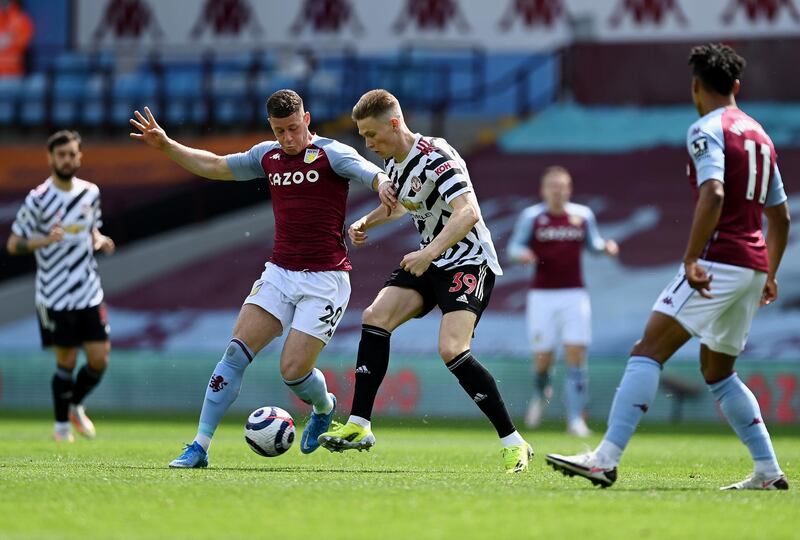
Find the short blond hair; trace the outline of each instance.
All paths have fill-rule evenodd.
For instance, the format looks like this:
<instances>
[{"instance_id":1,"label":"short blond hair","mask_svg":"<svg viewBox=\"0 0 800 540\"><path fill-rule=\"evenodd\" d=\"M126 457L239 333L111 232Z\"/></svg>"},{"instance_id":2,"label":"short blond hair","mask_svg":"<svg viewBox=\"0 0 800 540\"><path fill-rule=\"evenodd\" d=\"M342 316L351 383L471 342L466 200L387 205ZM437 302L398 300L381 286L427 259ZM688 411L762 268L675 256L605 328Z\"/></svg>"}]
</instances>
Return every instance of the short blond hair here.
<instances>
[{"instance_id":1,"label":"short blond hair","mask_svg":"<svg viewBox=\"0 0 800 540\"><path fill-rule=\"evenodd\" d=\"M557 165L553 165L546 168L542 174L540 180L540 184L543 185L548 178L556 176L562 176L566 177L569 183L572 184L572 178L570 173L565 167Z\"/></svg>"},{"instance_id":2,"label":"short blond hair","mask_svg":"<svg viewBox=\"0 0 800 540\"><path fill-rule=\"evenodd\" d=\"M402 112L397 98L385 89L375 89L364 93L353 108L351 117L355 121L357 121L372 117L378 118L390 114L394 117L402 118Z\"/></svg>"}]
</instances>

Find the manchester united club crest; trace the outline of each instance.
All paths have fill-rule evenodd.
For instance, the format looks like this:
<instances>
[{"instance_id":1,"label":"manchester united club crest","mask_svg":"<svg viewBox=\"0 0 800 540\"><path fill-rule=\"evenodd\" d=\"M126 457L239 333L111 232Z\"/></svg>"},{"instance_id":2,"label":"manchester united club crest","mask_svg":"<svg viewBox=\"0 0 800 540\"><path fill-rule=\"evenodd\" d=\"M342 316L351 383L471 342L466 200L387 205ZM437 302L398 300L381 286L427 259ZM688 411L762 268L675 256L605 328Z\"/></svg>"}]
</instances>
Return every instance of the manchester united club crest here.
<instances>
[{"instance_id":1,"label":"manchester united club crest","mask_svg":"<svg viewBox=\"0 0 800 540\"><path fill-rule=\"evenodd\" d=\"M419 193L419 192L422 188L422 182L419 177L415 176L411 178L411 182L410 184L411 190L415 193Z\"/></svg>"},{"instance_id":2,"label":"manchester united club crest","mask_svg":"<svg viewBox=\"0 0 800 540\"><path fill-rule=\"evenodd\" d=\"M304 163L309 164L313 163L319 156L319 149L315 148L311 148L306 150L304 157Z\"/></svg>"}]
</instances>

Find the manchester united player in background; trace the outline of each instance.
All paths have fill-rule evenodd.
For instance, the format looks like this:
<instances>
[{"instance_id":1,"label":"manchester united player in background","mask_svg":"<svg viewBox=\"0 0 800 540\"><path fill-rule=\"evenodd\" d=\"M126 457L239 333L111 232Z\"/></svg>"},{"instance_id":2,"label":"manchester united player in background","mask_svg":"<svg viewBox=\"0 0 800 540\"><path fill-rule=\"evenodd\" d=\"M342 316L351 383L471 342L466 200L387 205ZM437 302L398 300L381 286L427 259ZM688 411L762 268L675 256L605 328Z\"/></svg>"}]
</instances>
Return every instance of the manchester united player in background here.
<instances>
[{"instance_id":1,"label":"manchester united player in background","mask_svg":"<svg viewBox=\"0 0 800 540\"><path fill-rule=\"evenodd\" d=\"M701 118L688 129L689 178L696 197L694 217L682 265L675 279L664 289L655 304L641 340L635 344L611 408L606 435L594 451L572 456L548 454L545 461L565 474L582 476L603 487L611 486L617 478L617 465L641 418L654 401L663 364L694 335L700 339L700 368L707 385L719 404L720 410L751 454L755 471L744 480L721 489L787 490L789 484L778 463L756 398L734 371L734 362L745 346L752 319L759 306L772 303L778 296L776 274L788 239L790 214L772 140L758 123L738 108L735 98L746 61L726 45L712 44L693 48L688 61L693 70L692 99ZM766 240L762 231L762 214L767 216L768 228Z\"/></svg>"},{"instance_id":2,"label":"manchester united player in background","mask_svg":"<svg viewBox=\"0 0 800 540\"><path fill-rule=\"evenodd\" d=\"M568 433L580 437L588 437L591 433L585 422L584 415L588 399L588 381L586 363L586 352L591 340L591 311L589 295L583 283L581 257L584 248L611 256L618 255L618 245L612 240L605 240L600 236L594 214L589 207L570 202L572 191L572 180L568 171L562 167L555 166L547 168L541 178L541 195L543 202L526 208L519 216L507 248L508 257L515 262L534 265L535 270L527 299L526 322L534 355L535 385L536 392L530 402L525 418L526 427L533 428L540 423L544 408L553 396L550 374L557 346L562 344L567 368L564 384L564 396Z\"/></svg>"},{"instance_id":3,"label":"manchester united player in background","mask_svg":"<svg viewBox=\"0 0 800 540\"><path fill-rule=\"evenodd\" d=\"M143 116L138 110L130 122L138 131L130 135L160 150L175 162L196 175L217 180L246 180L266 178L270 189L275 219L275 239L272 256L242 306L230 343L213 373L207 388L196 438L169 466L179 468L199 468L208 466L207 451L214 433L224 414L238 396L244 372L259 351L284 332L289 332L280 357L280 368L284 383L301 399L314 407L301 439L301 451L308 454L318 448L317 437L330 426L336 403L336 397L328 391L323 373L314 367L317 357L332 336L348 304L350 289L348 272L351 268L343 235L349 179L376 189L383 178L384 193L391 183L379 168L363 158L352 148L336 141L318 136L309 131L310 113L304 110L302 98L293 90L279 90L267 100L268 119L277 141L265 141L242 153L220 156L207 151L187 147L169 138L147 107ZM386 201L389 209L394 205L395 199L391 196Z\"/></svg>"}]
</instances>

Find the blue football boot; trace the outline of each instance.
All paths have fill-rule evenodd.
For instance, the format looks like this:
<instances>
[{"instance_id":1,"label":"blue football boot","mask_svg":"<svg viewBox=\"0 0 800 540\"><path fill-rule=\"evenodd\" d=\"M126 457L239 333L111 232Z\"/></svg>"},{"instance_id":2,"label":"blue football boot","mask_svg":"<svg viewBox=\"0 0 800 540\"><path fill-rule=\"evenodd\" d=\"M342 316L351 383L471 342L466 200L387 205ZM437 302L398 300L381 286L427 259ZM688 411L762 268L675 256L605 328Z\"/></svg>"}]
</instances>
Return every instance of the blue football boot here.
<instances>
[{"instance_id":1,"label":"blue football boot","mask_svg":"<svg viewBox=\"0 0 800 540\"><path fill-rule=\"evenodd\" d=\"M201 445L194 441L191 445L186 445L182 454L176 459L169 463L169 468L204 468L208 466L208 455Z\"/></svg>"},{"instance_id":2,"label":"blue football boot","mask_svg":"<svg viewBox=\"0 0 800 540\"><path fill-rule=\"evenodd\" d=\"M328 414L319 414L312 411L309 421L302 434L300 448L301 452L305 454L309 454L315 451L319 446L318 437L330 428L334 413L336 409L337 400L334 394L328 393L333 402L333 407Z\"/></svg>"}]
</instances>

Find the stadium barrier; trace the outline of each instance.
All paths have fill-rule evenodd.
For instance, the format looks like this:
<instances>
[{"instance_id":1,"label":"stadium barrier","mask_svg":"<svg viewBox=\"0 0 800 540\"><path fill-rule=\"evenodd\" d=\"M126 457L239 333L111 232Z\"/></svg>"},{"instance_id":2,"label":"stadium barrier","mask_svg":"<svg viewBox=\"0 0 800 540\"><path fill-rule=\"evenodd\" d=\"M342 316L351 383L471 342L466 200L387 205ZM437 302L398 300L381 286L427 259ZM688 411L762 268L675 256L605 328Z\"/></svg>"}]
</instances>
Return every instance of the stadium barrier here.
<instances>
[{"instance_id":1,"label":"stadium barrier","mask_svg":"<svg viewBox=\"0 0 800 540\"><path fill-rule=\"evenodd\" d=\"M197 413L202 402L205 386L217 360L212 354L167 354L150 351L112 352L111 365L102 383L86 401L90 411L126 412L162 415L166 413ZM423 418L429 416L454 419L479 417L480 413L436 356L398 355L393 358L375 406L376 416ZM648 422L667 422L679 419L688 422L720 422L721 418L715 403L703 383L696 360L677 360L667 365L657 399L644 420ZM50 384L54 363L50 353L39 351L25 354L0 353L0 408L6 412L50 409L51 405ZM745 360L738 365L738 373L758 397L765 418L769 423L800 424L800 363L795 361L749 362ZM247 370L241 395L232 408L233 414L242 414L265 404L280 406L301 417L307 414L307 408L281 382L276 354L272 352L259 357ZM523 415L532 391L532 380L529 358L482 355L481 359L494 375L512 414L517 418ZM590 419L604 423L625 363L624 358L592 358L589 364L591 402L588 411ZM319 366L325 373L330 388L339 398L339 410L346 415L352 398L354 357L324 353ZM564 371L563 364L558 364L554 374L556 397L546 410L545 420L560 420L565 412L561 401Z\"/></svg>"}]
</instances>

